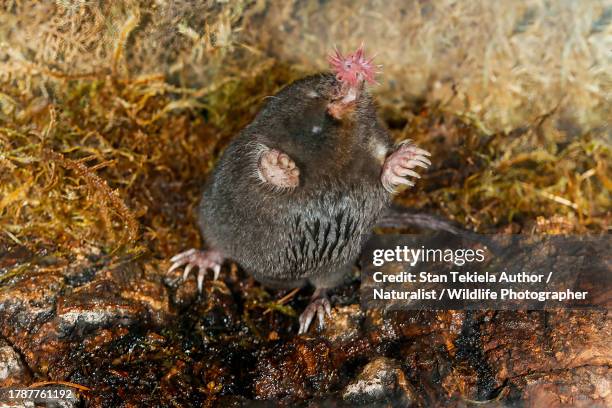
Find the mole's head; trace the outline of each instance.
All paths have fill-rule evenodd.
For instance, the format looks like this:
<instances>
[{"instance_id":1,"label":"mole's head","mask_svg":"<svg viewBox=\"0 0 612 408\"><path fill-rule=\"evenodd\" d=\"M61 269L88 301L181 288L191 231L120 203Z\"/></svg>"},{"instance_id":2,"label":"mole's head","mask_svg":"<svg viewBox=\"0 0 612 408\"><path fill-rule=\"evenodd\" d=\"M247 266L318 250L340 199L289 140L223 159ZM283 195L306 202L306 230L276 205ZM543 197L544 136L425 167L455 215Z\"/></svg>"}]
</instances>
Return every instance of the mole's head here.
<instances>
[{"instance_id":1,"label":"mole's head","mask_svg":"<svg viewBox=\"0 0 612 408\"><path fill-rule=\"evenodd\" d=\"M371 123L377 119L373 102L365 89L366 83L373 83L378 66L372 65L372 59L366 59L362 45L355 53L344 56L337 50L329 59L333 72L314 75L299 80L289 85L268 100L266 106L256 120L258 126L265 127L269 136L278 141L293 141L300 148L315 154L327 147L331 147L348 142L347 138L358 138L364 135L359 131L359 127L370 127Z\"/></svg>"},{"instance_id":2,"label":"mole's head","mask_svg":"<svg viewBox=\"0 0 612 408\"><path fill-rule=\"evenodd\" d=\"M335 54L328 58L336 79L340 85L339 92L328 108L329 113L336 118L341 119L346 114L350 112L354 106L359 100L363 93L365 83L375 83L375 75L381 66L376 66L372 64L374 57L367 59L365 56L363 43L355 52L344 57L338 49L335 50Z\"/></svg>"}]
</instances>

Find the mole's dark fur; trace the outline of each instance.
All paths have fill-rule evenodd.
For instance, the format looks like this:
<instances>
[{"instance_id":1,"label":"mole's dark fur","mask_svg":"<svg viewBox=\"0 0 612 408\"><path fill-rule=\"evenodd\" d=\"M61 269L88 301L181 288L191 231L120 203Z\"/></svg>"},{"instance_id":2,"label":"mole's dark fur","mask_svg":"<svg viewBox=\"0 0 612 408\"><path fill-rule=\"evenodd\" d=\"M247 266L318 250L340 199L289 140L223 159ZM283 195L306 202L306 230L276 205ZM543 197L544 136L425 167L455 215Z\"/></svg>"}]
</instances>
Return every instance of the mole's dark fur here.
<instances>
[{"instance_id":1,"label":"mole's dark fur","mask_svg":"<svg viewBox=\"0 0 612 408\"><path fill-rule=\"evenodd\" d=\"M300 333L306 332L315 314L322 326L326 314L331 315L331 305L325 294L325 290L341 283L347 270L355 263L365 241L381 214L390 205L390 195L401 185L415 185L408 177L420 177L415 167L427 168L431 164L426 151L406 142L392 148L388 133L378 118L373 101L365 90L365 82L373 82L374 67L360 49L345 58L338 51L331 61L337 75L325 74L315 75L296 81L268 99L264 107L255 118L227 148L221 157L205 188L200 207L199 221L208 249L204 251L192 249L173 257L171 271L185 264L184 279L192 268L198 267L198 289L202 288L206 269L212 269L216 280L224 258L232 259L265 285L277 287L299 287L309 283L316 288L312 301L300 317Z\"/></svg>"},{"instance_id":2,"label":"mole's dark fur","mask_svg":"<svg viewBox=\"0 0 612 408\"><path fill-rule=\"evenodd\" d=\"M239 263L245 270L266 285L278 287L295 287L310 283L319 288L333 287L341 281L346 270L354 264L364 242L382 211L390 202L389 194L381 183L380 177L384 158L391 147L388 133L379 121L372 99L364 91L357 100L354 111L339 120L329 115L327 107L341 85L332 74L321 74L298 80L270 98L254 120L226 149L206 186L200 208L200 226L207 245ZM299 186L293 189L275 189L257 179L257 153L262 145L285 153L292 158L300 172Z\"/></svg>"}]
</instances>

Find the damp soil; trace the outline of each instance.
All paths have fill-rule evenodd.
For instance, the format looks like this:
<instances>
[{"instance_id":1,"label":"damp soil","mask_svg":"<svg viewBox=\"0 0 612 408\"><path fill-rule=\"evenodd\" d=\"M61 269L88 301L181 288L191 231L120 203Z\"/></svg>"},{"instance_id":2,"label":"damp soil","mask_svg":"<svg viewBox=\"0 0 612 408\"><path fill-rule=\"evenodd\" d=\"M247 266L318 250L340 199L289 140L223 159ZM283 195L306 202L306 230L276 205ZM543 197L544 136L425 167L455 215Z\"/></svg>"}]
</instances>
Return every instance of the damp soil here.
<instances>
[{"instance_id":1,"label":"damp soil","mask_svg":"<svg viewBox=\"0 0 612 408\"><path fill-rule=\"evenodd\" d=\"M298 336L296 313L307 304L309 293L305 289L281 307L273 303L285 293L266 290L233 265L225 265L221 281L207 284L204 293L198 294L194 278L179 286L180 274L164 276L146 268L146 260L122 259L109 264L104 257L84 258L57 272L26 273L4 280L0 295L1 342L6 350L12 350L20 368L10 374L14 384L35 380L60 381L86 386L72 406L267 406L271 404L305 406L468 406L472 405L539 406L546 400L586 406L605 406L608 402L610 320L606 312L582 311L485 312L453 311L361 311L359 305L359 282L355 279L331 293L334 311L323 331L313 327L307 335Z\"/></svg>"}]
</instances>

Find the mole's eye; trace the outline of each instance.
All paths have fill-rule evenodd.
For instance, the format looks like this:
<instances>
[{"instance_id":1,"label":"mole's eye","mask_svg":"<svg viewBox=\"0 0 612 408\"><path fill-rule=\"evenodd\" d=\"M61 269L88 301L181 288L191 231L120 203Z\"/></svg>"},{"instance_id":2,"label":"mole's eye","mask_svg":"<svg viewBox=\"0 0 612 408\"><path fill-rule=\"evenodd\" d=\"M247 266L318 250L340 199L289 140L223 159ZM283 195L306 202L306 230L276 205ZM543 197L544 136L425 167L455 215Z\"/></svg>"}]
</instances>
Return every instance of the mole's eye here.
<instances>
[{"instance_id":1,"label":"mole's eye","mask_svg":"<svg viewBox=\"0 0 612 408\"><path fill-rule=\"evenodd\" d=\"M313 90L309 90L306 95L307 95L307 97L314 99L319 98L320 96L317 92Z\"/></svg>"}]
</instances>

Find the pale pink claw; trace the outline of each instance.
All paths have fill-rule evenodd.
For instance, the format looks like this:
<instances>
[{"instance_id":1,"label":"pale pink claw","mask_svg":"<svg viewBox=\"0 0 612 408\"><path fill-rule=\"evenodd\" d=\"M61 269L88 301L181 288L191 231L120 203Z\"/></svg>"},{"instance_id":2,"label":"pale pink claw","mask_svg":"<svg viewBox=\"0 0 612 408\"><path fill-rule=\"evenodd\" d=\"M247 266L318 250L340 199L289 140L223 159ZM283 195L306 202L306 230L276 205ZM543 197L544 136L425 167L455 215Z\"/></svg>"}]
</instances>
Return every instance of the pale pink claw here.
<instances>
[{"instance_id":1,"label":"pale pink claw","mask_svg":"<svg viewBox=\"0 0 612 408\"><path fill-rule=\"evenodd\" d=\"M430 156L430 153L407 142L400 144L396 150L385 161L381 176L381 181L385 189L391 193L397 193L397 188L401 185L414 186L414 182L407 177L420 178L420 175L412 169L419 167L426 169L431 165L431 161L425 156Z\"/></svg>"},{"instance_id":2,"label":"pale pink claw","mask_svg":"<svg viewBox=\"0 0 612 408\"><path fill-rule=\"evenodd\" d=\"M213 278L214 280L218 279L222 263L224 259L220 252L212 250L203 251L194 249L189 250L176 255L169 260L173 263L167 272L169 273L184 265L185 267L182 277L183 281L187 279L191 270L196 266L198 269L197 281L198 291L201 292L203 288L203 284L206 272L209 268L213 270Z\"/></svg>"},{"instance_id":3,"label":"pale pink claw","mask_svg":"<svg viewBox=\"0 0 612 408\"><path fill-rule=\"evenodd\" d=\"M321 296L313 299L300 316L299 321L300 325L299 329L298 334L303 334L307 332L310 325L316 314L318 318L319 324L319 328L322 329L325 323L324 324L325 315L331 318L331 305L329 299L325 296Z\"/></svg>"}]
</instances>

